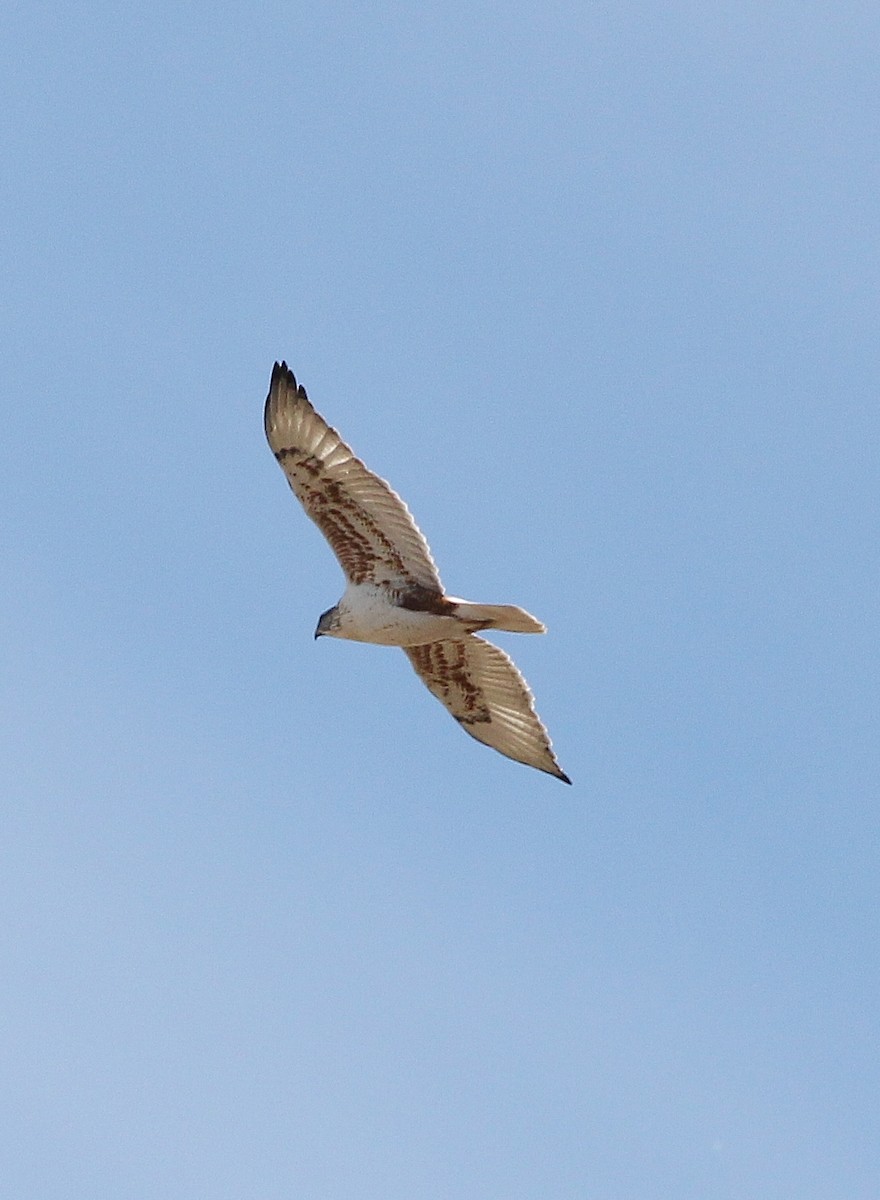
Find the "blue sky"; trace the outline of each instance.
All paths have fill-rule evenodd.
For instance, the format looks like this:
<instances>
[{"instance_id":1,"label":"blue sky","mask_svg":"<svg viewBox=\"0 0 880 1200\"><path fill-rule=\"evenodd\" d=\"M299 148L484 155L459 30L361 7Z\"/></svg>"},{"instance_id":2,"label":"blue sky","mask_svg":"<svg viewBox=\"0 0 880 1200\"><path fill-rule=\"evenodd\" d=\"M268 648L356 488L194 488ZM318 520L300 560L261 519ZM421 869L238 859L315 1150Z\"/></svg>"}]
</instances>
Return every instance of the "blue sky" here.
<instances>
[{"instance_id":1,"label":"blue sky","mask_svg":"<svg viewBox=\"0 0 880 1200\"><path fill-rule=\"evenodd\" d=\"M871 4L553 4L7 6L1 21L4 436L0 441L3 526L0 901L0 1174L16 1200L363 1198L387 1200L826 1200L880 1195L878 893L878 155L880 16ZM572 788L501 758L464 736L394 651L311 638L317 617L343 590L339 567L290 494L262 438L262 407L273 360L286 357L321 411L411 505L453 593L523 605L549 624L547 638L503 638L530 681Z\"/></svg>"}]
</instances>

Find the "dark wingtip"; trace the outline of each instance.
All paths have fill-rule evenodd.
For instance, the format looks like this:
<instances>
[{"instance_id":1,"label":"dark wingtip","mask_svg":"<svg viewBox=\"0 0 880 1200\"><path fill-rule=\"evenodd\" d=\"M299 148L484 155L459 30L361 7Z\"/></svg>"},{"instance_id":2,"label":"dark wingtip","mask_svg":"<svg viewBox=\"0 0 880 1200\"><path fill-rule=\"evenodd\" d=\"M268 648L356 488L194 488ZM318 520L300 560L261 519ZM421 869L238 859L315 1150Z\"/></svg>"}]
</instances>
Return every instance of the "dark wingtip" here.
<instances>
[{"instance_id":1,"label":"dark wingtip","mask_svg":"<svg viewBox=\"0 0 880 1200\"><path fill-rule=\"evenodd\" d=\"M297 383L295 376L284 360L274 363L269 388L264 407L264 430L273 452L278 457L279 448L276 442L276 427L281 417L282 410L293 402L301 400L309 403L305 388Z\"/></svg>"},{"instance_id":2,"label":"dark wingtip","mask_svg":"<svg viewBox=\"0 0 880 1200\"><path fill-rule=\"evenodd\" d=\"M273 367L270 385L270 392L283 380L294 393L302 398L307 399L306 389L300 384L298 384L294 374L289 368L283 359L280 363L276 361Z\"/></svg>"},{"instance_id":3,"label":"dark wingtip","mask_svg":"<svg viewBox=\"0 0 880 1200\"><path fill-rule=\"evenodd\" d=\"M560 771L554 776L559 779L563 782L570 785L572 784L572 781L564 772Z\"/></svg>"}]
</instances>

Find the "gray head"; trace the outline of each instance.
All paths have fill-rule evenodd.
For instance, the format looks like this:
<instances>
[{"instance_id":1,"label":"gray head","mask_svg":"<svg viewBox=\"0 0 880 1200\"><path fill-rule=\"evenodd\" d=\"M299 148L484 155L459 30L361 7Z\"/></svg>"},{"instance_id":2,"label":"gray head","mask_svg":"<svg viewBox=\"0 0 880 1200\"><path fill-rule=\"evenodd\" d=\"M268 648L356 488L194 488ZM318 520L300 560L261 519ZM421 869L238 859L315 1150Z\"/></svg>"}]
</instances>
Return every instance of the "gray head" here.
<instances>
[{"instance_id":1,"label":"gray head","mask_svg":"<svg viewBox=\"0 0 880 1200\"><path fill-rule=\"evenodd\" d=\"M321 636L326 635L332 636L339 627L340 622L339 617L338 607L335 606L321 614L315 631L314 638L316 639Z\"/></svg>"}]
</instances>

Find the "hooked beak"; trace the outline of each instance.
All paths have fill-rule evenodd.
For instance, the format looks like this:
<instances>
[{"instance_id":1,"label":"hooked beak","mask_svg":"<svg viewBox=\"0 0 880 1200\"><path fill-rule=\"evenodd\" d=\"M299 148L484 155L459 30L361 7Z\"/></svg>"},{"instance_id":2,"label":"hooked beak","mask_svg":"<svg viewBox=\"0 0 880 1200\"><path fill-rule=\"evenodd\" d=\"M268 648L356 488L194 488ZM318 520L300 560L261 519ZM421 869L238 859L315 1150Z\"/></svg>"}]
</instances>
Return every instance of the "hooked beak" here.
<instances>
[{"instance_id":1,"label":"hooked beak","mask_svg":"<svg viewBox=\"0 0 880 1200\"><path fill-rule=\"evenodd\" d=\"M334 628L335 609L331 609L326 612L322 613L317 624L314 636L314 641Z\"/></svg>"}]
</instances>

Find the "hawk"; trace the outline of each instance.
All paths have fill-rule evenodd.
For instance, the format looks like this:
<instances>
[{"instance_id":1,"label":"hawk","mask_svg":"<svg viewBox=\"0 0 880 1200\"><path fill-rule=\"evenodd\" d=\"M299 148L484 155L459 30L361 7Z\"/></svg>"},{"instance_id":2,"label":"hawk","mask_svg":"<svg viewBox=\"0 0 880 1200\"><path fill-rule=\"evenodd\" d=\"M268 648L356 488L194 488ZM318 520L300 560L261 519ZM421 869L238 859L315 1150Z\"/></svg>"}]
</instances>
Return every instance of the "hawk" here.
<instances>
[{"instance_id":1,"label":"hawk","mask_svg":"<svg viewBox=\"0 0 880 1200\"><path fill-rule=\"evenodd\" d=\"M274 364L264 415L267 440L295 495L328 541L345 574L348 586L338 604L321 615L314 635L401 647L420 678L469 735L508 757L570 783L554 755L547 731L536 713L530 688L507 654L477 634L488 629L527 633L544 633L545 625L517 606L476 604L446 594L426 540L402 500L386 482L369 470L316 411L285 362Z\"/></svg>"}]
</instances>

